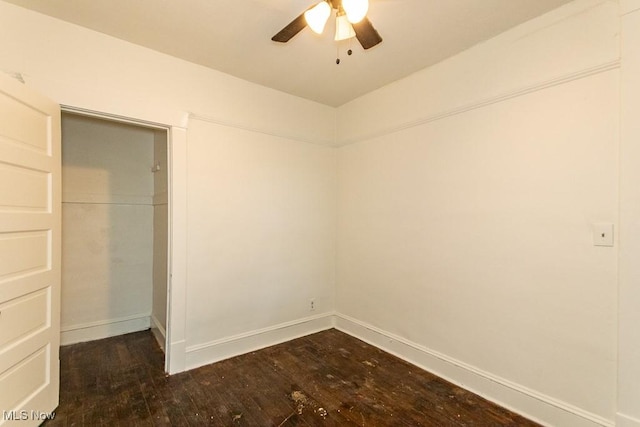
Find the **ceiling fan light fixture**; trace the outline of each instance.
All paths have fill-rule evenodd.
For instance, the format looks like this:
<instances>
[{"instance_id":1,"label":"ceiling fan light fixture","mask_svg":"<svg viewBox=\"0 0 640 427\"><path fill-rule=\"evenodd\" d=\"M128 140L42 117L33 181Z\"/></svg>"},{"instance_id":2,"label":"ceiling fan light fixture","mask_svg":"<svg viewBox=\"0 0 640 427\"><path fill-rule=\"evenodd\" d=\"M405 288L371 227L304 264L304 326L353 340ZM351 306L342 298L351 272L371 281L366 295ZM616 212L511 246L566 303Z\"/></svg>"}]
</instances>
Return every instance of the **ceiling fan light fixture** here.
<instances>
[{"instance_id":1,"label":"ceiling fan light fixture","mask_svg":"<svg viewBox=\"0 0 640 427\"><path fill-rule=\"evenodd\" d=\"M322 34L327 21L331 13L331 6L326 1L322 1L312 8L303 13L308 26L317 34Z\"/></svg>"},{"instance_id":2,"label":"ceiling fan light fixture","mask_svg":"<svg viewBox=\"0 0 640 427\"><path fill-rule=\"evenodd\" d=\"M346 15L342 14L337 16L336 20L336 24L335 41L345 40L350 38L355 37L355 32L353 28Z\"/></svg>"},{"instance_id":3,"label":"ceiling fan light fixture","mask_svg":"<svg viewBox=\"0 0 640 427\"><path fill-rule=\"evenodd\" d=\"M342 0L342 6L347 16L350 23L354 24L360 22L366 15L368 11L369 5L368 0Z\"/></svg>"},{"instance_id":4,"label":"ceiling fan light fixture","mask_svg":"<svg viewBox=\"0 0 640 427\"><path fill-rule=\"evenodd\" d=\"M383 39L366 16L368 9L368 0L322 0L311 7L296 17L288 24L272 37L270 40L281 43L286 43L308 26L316 33L321 34L333 10L335 10L336 17L346 14L347 20L353 25L345 31L340 29L341 25L339 20L336 19L337 32L336 37L337 40L343 40L351 37L351 31L355 32L355 37L365 51L381 43ZM354 16L353 4L360 4L360 12ZM356 18L361 18L357 15L362 15L361 20L355 24Z\"/></svg>"}]
</instances>

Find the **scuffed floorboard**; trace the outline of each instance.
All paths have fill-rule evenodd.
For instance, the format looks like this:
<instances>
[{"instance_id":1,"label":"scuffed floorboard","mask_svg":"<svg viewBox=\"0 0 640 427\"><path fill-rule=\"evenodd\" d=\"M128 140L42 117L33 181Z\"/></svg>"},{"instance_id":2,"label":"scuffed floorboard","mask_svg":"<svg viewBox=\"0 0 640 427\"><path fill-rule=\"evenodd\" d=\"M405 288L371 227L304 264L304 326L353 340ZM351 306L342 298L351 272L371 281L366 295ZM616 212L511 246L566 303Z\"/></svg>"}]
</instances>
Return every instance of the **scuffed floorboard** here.
<instances>
[{"instance_id":1,"label":"scuffed floorboard","mask_svg":"<svg viewBox=\"0 0 640 427\"><path fill-rule=\"evenodd\" d=\"M148 426L157 425L190 426L210 425L221 426L535 426L538 425L361 341L336 330L329 330L170 377L163 373L163 354L150 332L140 332L102 340L68 346L61 349L61 402L54 420L46 422L46 426Z\"/></svg>"}]
</instances>

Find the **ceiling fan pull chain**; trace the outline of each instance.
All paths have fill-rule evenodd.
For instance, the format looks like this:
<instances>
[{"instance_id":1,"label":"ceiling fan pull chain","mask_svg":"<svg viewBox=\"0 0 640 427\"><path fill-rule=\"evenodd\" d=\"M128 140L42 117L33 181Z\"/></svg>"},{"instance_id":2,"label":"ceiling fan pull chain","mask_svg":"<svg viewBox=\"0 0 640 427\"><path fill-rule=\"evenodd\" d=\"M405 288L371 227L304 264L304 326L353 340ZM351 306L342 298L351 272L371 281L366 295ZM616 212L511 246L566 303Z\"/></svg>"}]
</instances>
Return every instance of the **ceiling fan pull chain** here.
<instances>
[{"instance_id":1,"label":"ceiling fan pull chain","mask_svg":"<svg viewBox=\"0 0 640 427\"><path fill-rule=\"evenodd\" d=\"M337 58L336 60L336 64L339 65L341 61L340 56L339 48L339 44L337 44L336 49L336 54Z\"/></svg>"}]
</instances>

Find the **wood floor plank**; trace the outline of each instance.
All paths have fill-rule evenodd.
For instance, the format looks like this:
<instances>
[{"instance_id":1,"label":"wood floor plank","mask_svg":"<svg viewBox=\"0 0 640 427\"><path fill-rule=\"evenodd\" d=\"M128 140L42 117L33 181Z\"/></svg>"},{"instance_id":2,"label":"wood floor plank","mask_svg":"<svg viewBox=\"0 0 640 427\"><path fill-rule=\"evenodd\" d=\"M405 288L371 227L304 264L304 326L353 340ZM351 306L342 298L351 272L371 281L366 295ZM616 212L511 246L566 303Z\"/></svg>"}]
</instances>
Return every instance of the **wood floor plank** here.
<instances>
[{"instance_id":1,"label":"wood floor plank","mask_svg":"<svg viewBox=\"0 0 640 427\"><path fill-rule=\"evenodd\" d=\"M47 427L64 426L272 426L279 427L306 426L423 426L427 427L502 426L533 427L537 424L365 343L336 330L332 329L169 377L163 372L164 356L151 333L146 331L61 348L61 396L55 419L44 422Z\"/></svg>"}]
</instances>

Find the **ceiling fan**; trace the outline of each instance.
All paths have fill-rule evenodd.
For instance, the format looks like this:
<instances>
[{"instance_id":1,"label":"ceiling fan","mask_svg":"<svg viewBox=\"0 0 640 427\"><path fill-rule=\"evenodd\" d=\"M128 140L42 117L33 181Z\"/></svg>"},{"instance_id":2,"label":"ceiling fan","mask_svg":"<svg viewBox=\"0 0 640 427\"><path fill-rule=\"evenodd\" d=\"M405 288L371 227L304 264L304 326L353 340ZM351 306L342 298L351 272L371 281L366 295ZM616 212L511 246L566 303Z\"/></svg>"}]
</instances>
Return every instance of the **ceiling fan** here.
<instances>
[{"instance_id":1,"label":"ceiling fan","mask_svg":"<svg viewBox=\"0 0 640 427\"><path fill-rule=\"evenodd\" d=\"M321 34L327 21L333 9L336 14L336 40L343 40L355 36L364 49L369 49L382 42L382 38L366 16L368 9L368 0L324 0L309 8L272 37L272 41L286 43L308 25L316 33Z\"/></svg>"}]
</instances>

